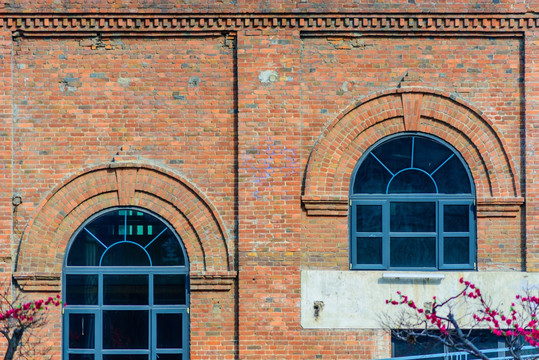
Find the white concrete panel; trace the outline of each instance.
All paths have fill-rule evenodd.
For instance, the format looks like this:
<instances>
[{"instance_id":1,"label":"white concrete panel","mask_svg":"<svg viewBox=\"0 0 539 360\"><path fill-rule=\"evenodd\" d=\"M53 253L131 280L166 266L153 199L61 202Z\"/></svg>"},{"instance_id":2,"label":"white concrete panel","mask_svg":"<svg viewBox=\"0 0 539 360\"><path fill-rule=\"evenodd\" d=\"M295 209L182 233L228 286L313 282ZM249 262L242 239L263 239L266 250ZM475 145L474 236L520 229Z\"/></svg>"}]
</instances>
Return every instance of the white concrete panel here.
<instances>
[{"instance_id":1,"label":"white concrete panel","mask_svg":"<svg viewBox=\"0 0 539 360\"><path fill-rule=\"evenodd\" d=\"M398 300L397 290L407 295L422 307L427 302L431 302L434 295L441 300L456 294L464 287L459 282L460 276L477 285L492 304L508 312L510 303L515 300L515 295L524 293L527 289L539 287L539 273L513 272L433 272L429 273L411 272L351 271L303 270L301 274L301 325L305 328L338 328L371 329L380 328L380 316L395 314L400 311L399 307L386 305L385 300L392 298ZM462 316L471 309L463 307L456 310L457 315ZM315 305L318 305L318 316L315 316Z\"/></svg>"}]
</instances>

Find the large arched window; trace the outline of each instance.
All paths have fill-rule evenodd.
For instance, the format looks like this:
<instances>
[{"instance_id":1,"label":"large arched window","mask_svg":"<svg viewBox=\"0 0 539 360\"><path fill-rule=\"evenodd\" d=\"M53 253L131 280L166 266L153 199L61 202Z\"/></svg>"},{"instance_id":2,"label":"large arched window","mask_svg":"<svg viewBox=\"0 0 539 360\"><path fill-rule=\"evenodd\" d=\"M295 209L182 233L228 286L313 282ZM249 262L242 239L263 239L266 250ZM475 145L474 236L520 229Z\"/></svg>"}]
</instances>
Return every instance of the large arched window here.
<instances>
[{"instance_id":1,"label":"large arched window","mask_svg":"<svg viewBox=\"0 0 539 360\"><path fill-rule=\"evenodd\" d=\"M457 151L437 138L420 134L402 134L383 139L366 152L357 164L353 174L350 192L350 260L352 269L434 270L441 269L474 269L476 253L475 234L474 185L467 166Z\"/></svg>"},{"instance_id":2,"label":"large arched window","mask_svg":"<svg viewBox=\"0 0 539 360\"><path fill-rule=\"evenodd\" d=\"M86 221L73 236L65 259L63 275L63 294L66 303L63 326L64 360L185 360L189 359L189 321L188 260L180 238L166 222L145 210L137 208L116 208L100 212Z\"/></svg>"}]
</instances>

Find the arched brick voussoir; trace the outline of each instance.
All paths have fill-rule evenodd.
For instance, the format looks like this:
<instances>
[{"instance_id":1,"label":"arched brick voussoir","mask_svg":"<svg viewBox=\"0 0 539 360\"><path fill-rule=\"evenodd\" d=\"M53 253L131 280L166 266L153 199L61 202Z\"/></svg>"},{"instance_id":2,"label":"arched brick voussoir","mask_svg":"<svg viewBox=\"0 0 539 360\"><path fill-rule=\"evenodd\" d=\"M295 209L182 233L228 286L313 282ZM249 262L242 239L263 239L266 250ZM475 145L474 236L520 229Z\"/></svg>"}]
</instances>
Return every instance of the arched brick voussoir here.
<instances>
[{"instance_id":1,"label":"arched brick voussoir","mask_svg":"<svg viewBox=\"0 0 539 360\"><path fill-rule=\"evenodd\" d=\"M28 226L20 246L16 264L16 272L45 273L61 271L65 252L71 235L89 216L101 210L116 206L138 206L157 213L171 223L182 239L189 257L192 271L231 271L232 255L229 250L229 233L215 208L201 191L177 174L165 169L151 165L135 163L117 163L94 167L86 170L67 179L50 193L40 204Z\"/></svg>"},{"instance_id":2,"label":"arched brick voussoir","mask_svg":"<svg viewBox=\"0 0 539 360\"><path fill-rule=\"evenodd\" d=\"M370 95L345 111L327 126L314 146L307 165L304 192L304 199L315 200L347 199L351 172L357 162L358 156L355 151L362 153L367 145L371 145L383 136L402 131L419 131L436 135L452 143L451 136L456 140L458 136L449 134L456 131L463 134L468 144L478 150L468 153L462 145L454 144L467 154L467 161L471 161L472 174L483 196L501 198L520 196L514 163L503 138L492 122L473 106L451 94L426 88L412 87L414 88L395 89ZM446 127L446 131L434 130L436 126ZM374 128L378 129L376 134L365 135ZM435 127L429 126L428 121L437 122ZM371 140L365 142L359 137L366 137ZM383 123L388 126L378 126ZM399 120L403 123L400 127Z\"/></svg>"}]
</instances>

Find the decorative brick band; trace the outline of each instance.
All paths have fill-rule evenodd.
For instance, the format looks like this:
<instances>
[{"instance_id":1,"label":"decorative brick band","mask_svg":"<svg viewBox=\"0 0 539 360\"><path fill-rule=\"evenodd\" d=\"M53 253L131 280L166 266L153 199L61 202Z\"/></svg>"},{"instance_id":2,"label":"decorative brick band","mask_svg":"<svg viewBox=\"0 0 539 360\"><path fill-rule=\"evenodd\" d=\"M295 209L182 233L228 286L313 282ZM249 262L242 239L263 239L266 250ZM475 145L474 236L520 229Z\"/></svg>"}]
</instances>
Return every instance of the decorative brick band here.
<instances>
[{"instance_id":1,"label":"decorative brick band","mask_svg":"<svg viewBox=\"0 0 539 360\"><path fill-rule=\"evenodd\" d=\"M237 271L232 271L228 272L210 272L190 273L190 291L230 291L232 288L234 283L237 278Z\"/></svg>"},{"instance_id":2,"label":"decorative brick band","mask_svg":"<svg viewBox=\"0 0 539 360\"><path fill-rule=\"evenodd\" d=\"M486 198L477 200L477 217L483 218L488 217L488 218L497 217L516 217L520 211L522 206L524 203L524 199L521 197L517 197L513 198Z\"/></svg>"},{"instance_id":3,"label":"decorative brick band","mask_svg":"<svg viewBox=\"0 0 539 360\"><path fill-rule=\"evenodd\" d=\"M133 15L119 14L56 15L44 14L33 14L13 15L5 14L0 16L0 26L11 30L47 32L152 32L205 31L232 31L248 28L262 29L275 28L296 28L307 31L383 31L454 32L468 31L473 32L514 32L539 27L539 16L531 14L495 15L467 14L462 15L444 14L397 14L383 15L351 14L236 14L186 14L172 15L144 14Z\"/></svg>"},{"instance_id":4,"label":"decorative brick band","mask_svg":"<svg viewBox=\"0 0 539 360\"><path fill-rule=\"evenodd\" d=\"M14 273L13 276L17 285L21 288L22 291L29 292L61 292L61 273Z\"/></svg>"}]
</instances>

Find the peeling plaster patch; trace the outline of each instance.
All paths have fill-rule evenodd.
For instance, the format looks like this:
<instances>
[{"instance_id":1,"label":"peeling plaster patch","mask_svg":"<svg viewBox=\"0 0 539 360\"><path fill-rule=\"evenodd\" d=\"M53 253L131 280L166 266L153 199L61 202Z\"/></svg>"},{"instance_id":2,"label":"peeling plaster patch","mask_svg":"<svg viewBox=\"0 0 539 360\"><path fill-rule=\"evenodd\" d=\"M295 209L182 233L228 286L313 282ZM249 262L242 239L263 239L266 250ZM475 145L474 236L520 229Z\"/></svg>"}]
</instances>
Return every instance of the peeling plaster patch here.
<instances>
[{"instance_id":1,"label":"peeling plaster patch","mask_svg":"<svg viewBox=\"0 0 539 360\"><path fill-rule=\"evenodd\" d=\"M191 87L197 87L200 83L200 77L196 76L191 76L193 77L190 77L188 84Z\"/></svg>"},{"instance_id":2,"label":"peeling plaster patch","mask_svg":"<svg viewBox=\"0 0 539 360\"><path fill-rule=\"evenodd\" d=\"M276 71L272 70L265 70L267 71L262 71L259 76L259 80L263 83L273 83L277 81L278 79L278 74Z\"/></svg>"},{"instance_id":3,"label":"peeling plaster patch","mask_svg":"<svg viewBox=\"0 0 539 360\"><path fill-rule=\"evenodd\" d=\"M123 86L129 86L131 81L131 79L129 78L119 78L118 81L119 84Z\"/></svg>"}]
</instances>

